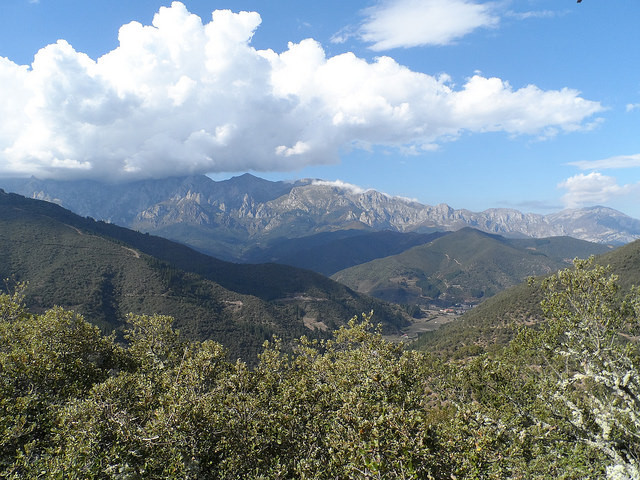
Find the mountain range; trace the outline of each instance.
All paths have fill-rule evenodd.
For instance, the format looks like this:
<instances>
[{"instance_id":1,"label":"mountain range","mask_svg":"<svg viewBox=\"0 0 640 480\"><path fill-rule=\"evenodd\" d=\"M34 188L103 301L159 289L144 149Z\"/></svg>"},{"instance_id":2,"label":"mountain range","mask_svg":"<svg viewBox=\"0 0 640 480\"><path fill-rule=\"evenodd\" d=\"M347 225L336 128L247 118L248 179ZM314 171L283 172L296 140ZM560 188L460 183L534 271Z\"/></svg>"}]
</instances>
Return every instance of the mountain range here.
<instances>
[{"instance_id":1,"label":"mountain range","mask_svg":"<svg viewBox=\"0 0 640 480\"><path fill-rule=\"evenodd\" d=\"M604 207L566 211L546 216L520 213L514 210L488 210L479 214L442 205L430 207L413 201L317 180L271 182L247 174L220 182L199 176L110 185L97 182L24 179L2 180L0 184L29 197L0 191L0 276L30 281L28 304L37 311L59 304L83 313L107 331L120 328L126 312L173 314L184 334L196 338L214 338L230 347L232 355L248 358L273 334L289 339L307 333L320 336L354 316L372 309L390 332L407 325L408 317L396 304L448 306L460 302L476 304L532 275L545 275L567 265L573 258L608 252L614 245L640 236L640 222ZM484 306L471 311L468 318L486 311ZM437 338L455 338L438 333Z\"/></svg>"},{"instance_id":2,"label":"mountain range","mask_svg":"<svg viewBox=\"0 0 640 480\"><path fill-rule=\"evenodd\" d=\"M290 182L273 182L247 174L222 181L215 181L205 176L197 176L141 181L125 184L108 184L92 181L66 181L30 179L0 179L0 188L29 197L54 202L79 214L178 241L217 258L238 262L260 262L277 260L281 242L296 239L295 248L300 251L362 232L384 231L425 234L471 227L486 232L513 238L537 238L564 236L605 244L621 245L640 238L640 221L606 207L571 209L547 215L524 213L511 209L491 209L480 212L452 208L445 204L433 206L371 190L366 191L336 182L307 179Z\"/></svg>"},{"instance_id":3,"label":"mountain range","mask_svg":"<svg viewBox=\"0 0 640 480\"><path fill-rule=\"evenodd\" d=\"M176 320L176 326L187 338L214 339L229 347L231 357L241 357L251 362L265 341L275 334L286 340L304 335L319 336L347 322L353 316L374 310L377 322L382 322L387 330L396 332L407 323L406 315L397 307L358 293L317 273L289 266L272 264L244 265L221 261L169 240L77 215L53 203L30 199L0 190L0 278L16 282L28 281L25 302L32 311L39 312L57 305L77 311L107 332L120 330L127 313L172 315Z\"/></svg>"}]
</instances>

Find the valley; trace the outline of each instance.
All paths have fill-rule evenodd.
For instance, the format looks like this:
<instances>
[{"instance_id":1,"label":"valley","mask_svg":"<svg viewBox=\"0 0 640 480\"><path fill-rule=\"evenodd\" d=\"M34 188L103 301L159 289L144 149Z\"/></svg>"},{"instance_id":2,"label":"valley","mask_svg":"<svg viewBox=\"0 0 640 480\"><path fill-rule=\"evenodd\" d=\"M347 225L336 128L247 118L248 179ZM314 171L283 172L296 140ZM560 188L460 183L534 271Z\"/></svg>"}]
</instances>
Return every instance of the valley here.
<instances>
[{"instance_id":1,"label":"valley","mask_svg":"<svg viewBox=\"0 0 640 480\"><path fill-rule=\"evenodd\" d=\"M444 324L457 324L463 304L465 311L532 276L548 274L570 264L571 259L610 252L615 246L564 236L538 237L544 233L570 230L539 217L512 212L473 214L444 206L428 207L372 191L359 193L321 181L271 182L247 174L220 182L199 176L111 185L94 182L66 182L31 179L4 179L2 185L33 199L3 193L4 220L2 276L31 282L27 297L30 307L42 312L53 303L41 303L44 298L83 313L105 331L120 329L126 312L173 314L182 333L191 338L213 338L232 348L232 355L250 358L273 333L287 339L306 333L322 337L352 316L373 310L389 338L414 340L422 333L435 331ZM566 213L561 217L609 225L608 239L635 234L635 221L623 220L615 236L611 228L619 214L597 210ZM32 238L60 238L57 242L30 247ZM69 226L77 235L73 239L59 233ZM609 215L606 221L591 217L594 211ZM121 245L114 251L110 245L113 241ZM88 279L83 285L75 275Z\"/></svg>"},{"instance_id":2,"label":"valley","mask_svg":"<svg viewBox=\"0 0 640 480\"><path fill-rule=\"evenodd\" d=\"M463 313L461 310L432 308L422 307L420 317L418 318L411 318L408 325L400 329L399 333L393 334L388 334L384 335L385 339L392 342L401 342L410 344L416 340L425 333L435 331L447 324L458 320Z\"/></svg>"}]
</instances>

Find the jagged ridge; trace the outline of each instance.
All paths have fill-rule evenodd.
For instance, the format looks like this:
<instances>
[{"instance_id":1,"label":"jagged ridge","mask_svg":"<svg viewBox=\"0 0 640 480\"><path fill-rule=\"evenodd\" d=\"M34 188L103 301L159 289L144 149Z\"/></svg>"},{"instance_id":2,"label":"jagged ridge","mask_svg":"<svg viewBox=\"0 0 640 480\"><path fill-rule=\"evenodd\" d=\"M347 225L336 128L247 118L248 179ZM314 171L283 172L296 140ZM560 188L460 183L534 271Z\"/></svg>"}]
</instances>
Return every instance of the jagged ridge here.
<instances>
[{"instance_id":1,"label":"jagged ridge","mask_svg":"<svg viewBox=\"0 0 640 480\"><path fill-rule=\"evenodd\" d=\"M49 180L25 179L1 180L0 186L29 197L53 201L81 215L89 216L180 241L220 258L243 260L243 253L257 245L263 245L278 239L303 237L322 232L350 229L429 233L438 230L456 230L468 226L490 233L495 233L509 237L533 237L568 236L593 242L620 245L640 238L640 221L606 207L571 209L548 215L525 213L511 209L490 209L480 212L452 208L445 204L431 206L371 190L361 191L310 179L293 182L272 182L247 174L217 183L206 176L199 176L141 181L128 184L112 185L83 181L66 182Z\"/></svg>"}]
</instances>

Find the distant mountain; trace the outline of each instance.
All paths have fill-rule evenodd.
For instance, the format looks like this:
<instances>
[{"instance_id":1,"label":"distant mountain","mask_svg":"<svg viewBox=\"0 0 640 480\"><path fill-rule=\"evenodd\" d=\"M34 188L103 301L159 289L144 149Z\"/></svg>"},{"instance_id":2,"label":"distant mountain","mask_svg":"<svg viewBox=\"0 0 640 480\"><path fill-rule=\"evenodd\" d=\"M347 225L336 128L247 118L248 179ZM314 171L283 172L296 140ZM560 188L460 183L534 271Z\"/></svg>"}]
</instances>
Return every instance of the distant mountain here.
<instances>
[{"instance_id":1,"label":"distant mountain","mask_svg":"<svg viewBox=\"0 0 640 480\"><path fill-rule=\"evenodd\" d=\"M409 304L433 304L448 306L458 303L478 303L509 287L518 284L528 277L548 274L565 266L576 256L586 256L611 250L606 246L566 237L555 237L547 239L526 239L512 240L466 227L455 232L440 236L427 243L409 249L399 254L373 260L335 273L332 278L360 292L391 302Z\"/></svg>"},{"instance_id":2,"label":"distant mountain","mask_svg":"<svg viewBox=\"0 0 640 480\"><path fill-rule=\"evenodd\" d=\"M444 204L429 206L371 190L363 191L322 181L306 179L293 182L272 182L247 174L219 182L200 176L140 181L127 184L112 185L85 181L62 181L27 179L0 179L0 187L29 197L55 202L79 214L166 237L189 245L199 250L223 259L238 261L253 260L259 251L270 252L280 241L341 230L382 231L429 233L468 227L513 238L567 236L599 243L620 245L640 238L640 221L604 207L567 210L549 215L527 214L511 209L491 209L481 212L454 209Z\"/></svg>"},{"instance_id":3,"label":"distant mountain","mask_svg":"<svg viewBox=\"0 0 640 480\"><path fill-rule=\"evenodd\" d=\"M283 182L272 182L247 174L222 182L215 182L208 177L201 175L185 177L175 177L157 180L147 180L118 184L107 184L91 180L67 181L28 179L0 179L0 188L31 198L53 202L71 210L81 216L88 216L124 226L133 224L140 213L152 207L164 203L185 205L191 202L207 204L222 211L229 209L241 209L248 193L254 201L265 202L286 194L296 185ZM185 220L197 223L198 214L185 215Z\"/></svg>"},{"instance_id":4,"label":"distant mountain","mask_svg":"<svg viewBox=\"0 0 640 480\"><path fill-rule=\"evenodd\" d=\"M59 305L76 310L106 331L119 328L127 312L174 315L181 333L192 338L213 338L230 347L232 355L250 360L259 351L264 340L276 334L286 340L304 334L315 335L336 328L353 316L374 310L377 319L392 331L406 323L399 309L375 299L363 296L317 273L282 265L239 265L221 261L165 239L144 234L111 224L81 217L52 203L30 199L0 191L0 277L29 282L26 301L29 307L37 311Z\"/></svg>"}]
</instances>

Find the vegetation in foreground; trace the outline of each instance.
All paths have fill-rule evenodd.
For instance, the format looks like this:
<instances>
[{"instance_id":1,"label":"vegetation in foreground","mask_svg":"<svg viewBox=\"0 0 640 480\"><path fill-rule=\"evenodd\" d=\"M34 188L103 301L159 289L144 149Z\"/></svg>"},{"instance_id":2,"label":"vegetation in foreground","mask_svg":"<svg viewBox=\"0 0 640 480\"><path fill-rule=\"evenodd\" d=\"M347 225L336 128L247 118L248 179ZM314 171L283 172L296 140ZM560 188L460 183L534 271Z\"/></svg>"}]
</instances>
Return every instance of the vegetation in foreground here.
<instances>
[{"instance_id":1,"label":"vegetation in foreground","mask_svg":"<svg viewBox=\"0 0 640 480\"><path fill-rule=\"evenodd\" d=\"M129 315L125 346L118 343L74 313L56 307L41 315L30 314L23 305L23 288L0 296L0 475L4 478L194 478L443 478L640 478L640 357L638 349L640 292L634 289L621 303L615 277L591 261L576 261L575 266L545 280L543 308L548 320L536 329L524 328L503 351L477 356L465 362L449 362L384 341L368 315L339 329L331 340L299 340L291 353L286 353L278 339L267 342L255 368L228 361L222 346L212 341L183 341L171 327L171 317Z\"/></svg>"}]
</instances>

